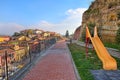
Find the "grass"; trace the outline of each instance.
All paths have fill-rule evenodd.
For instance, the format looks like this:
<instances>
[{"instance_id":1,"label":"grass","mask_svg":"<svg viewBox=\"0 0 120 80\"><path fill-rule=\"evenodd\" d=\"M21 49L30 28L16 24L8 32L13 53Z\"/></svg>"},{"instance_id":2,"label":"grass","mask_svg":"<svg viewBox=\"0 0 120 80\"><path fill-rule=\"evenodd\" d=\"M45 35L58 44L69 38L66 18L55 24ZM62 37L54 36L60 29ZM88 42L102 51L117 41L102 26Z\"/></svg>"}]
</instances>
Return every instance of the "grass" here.
<instances>
[{"instance_id":1,"label":"grass","mask_svg":"<svg viewBox=\"0 0 120 80\"><path fill-rule=\"evenodd\" d=\"M102 64L100 60L98 58L94 51L89 50L90 52L89 56L86 60L85 52L85 48L77 45L75 44L70 44L68 45L71 52L72 56L77 68L79 73L82 80L94 80L94 79L91 73L90 74L90 70L102 69Z\"/></svg>"},{"instance_id":2,"label":"grass","mask_svg":"<svg viewBox=\"0 0 120 80\"><path fill-rule=\"evenodd\" d=\"M68 46L70 50L74 61L78 71L82 80L94 80L93 76L90 71L91 70L97 70L102 69L102 63L98 58L95 52L96 51L93 51L89 49L89 56L87 59L85 53L85 48L77 45L75 44L68 44ZM116 60L118 65L118 69L120 69L120 59L114 57Z\"/></svg>"},{"instance_id":3,"label":"grass","mask_svg":"<svg viewBox=\"0 0 120 80\"><path fill-rule=\"evenodd\" d=\"M119 45L115 43L104 43L105 46L111 48L117 49L120 50L120 45Z\"/></svg>"}]
</instances>

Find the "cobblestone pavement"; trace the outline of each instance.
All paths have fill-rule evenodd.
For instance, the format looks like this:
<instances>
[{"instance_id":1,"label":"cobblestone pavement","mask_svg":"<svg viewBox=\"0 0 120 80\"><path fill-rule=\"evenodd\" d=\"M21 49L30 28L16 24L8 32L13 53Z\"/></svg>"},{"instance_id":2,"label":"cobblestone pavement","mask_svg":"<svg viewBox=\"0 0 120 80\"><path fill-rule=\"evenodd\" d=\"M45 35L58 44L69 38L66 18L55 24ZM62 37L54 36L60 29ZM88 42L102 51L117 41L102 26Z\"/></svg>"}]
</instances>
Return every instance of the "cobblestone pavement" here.
<instances>
[{"instance_id":1,"label":"cobblestone pavement","mask_svg":"<svg viewBox=\"0 0 120 80\"><path fill-rule=\"evenodd\" d=\"M120 70L111 71L101 70L91 70L91 72L94 76L95 80L120 80Z\"/></svg>"},{"instance_id":2,"label":"cobblestone pavement","mask_svg":"<svg viewBox=\"0 0 120 80\"><path fill-rule=\"evenodd\" d=\"M38 62L30 71L29 73L28 71L28 75L27 73L26 76L22 79L25 80L77 80L76 74L75 72L71 58L69 54L69 51L68 51L66 43L63 41L58 41L60 42L56 43L53 47L46 51L46 55L39 61Z\"/></svg>"},{"instance_id":3,"label":"cobblestone pavement","mask_svg":"<svg viewBox=\"0 0 120 80\"><path fill-rule=\"evenodd\" d=\"M107 48L108 52L113 56L119 58L120 58L120 51L119 51L115 49Z\"/></svg>"}]
</instances>

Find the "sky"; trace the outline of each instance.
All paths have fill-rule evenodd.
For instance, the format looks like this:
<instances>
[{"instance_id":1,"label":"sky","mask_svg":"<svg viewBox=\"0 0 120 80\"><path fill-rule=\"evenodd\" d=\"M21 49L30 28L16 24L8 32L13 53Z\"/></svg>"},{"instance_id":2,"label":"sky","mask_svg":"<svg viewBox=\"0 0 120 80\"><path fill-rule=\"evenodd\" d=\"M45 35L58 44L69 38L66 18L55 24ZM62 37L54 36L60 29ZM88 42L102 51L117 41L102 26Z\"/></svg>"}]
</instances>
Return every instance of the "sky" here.
<instances>
[{"instance_id":1,"label":"sky","mask_svg":"<svg viewBox=\"0 0 120 80\"><path fill-rule=\"evenodd\" d=\"M82 17L83 12L88 9L88 8L93 0L0 0L0 35L11 35L15 32L19 32L20 30L29 29L41 29L45 31L50 31L59 33L63 35L67 32L65 31L68 30L70 35L71 34L74 33L75 29L79 26L81 25Z\"/></svg>"}]
</instances>

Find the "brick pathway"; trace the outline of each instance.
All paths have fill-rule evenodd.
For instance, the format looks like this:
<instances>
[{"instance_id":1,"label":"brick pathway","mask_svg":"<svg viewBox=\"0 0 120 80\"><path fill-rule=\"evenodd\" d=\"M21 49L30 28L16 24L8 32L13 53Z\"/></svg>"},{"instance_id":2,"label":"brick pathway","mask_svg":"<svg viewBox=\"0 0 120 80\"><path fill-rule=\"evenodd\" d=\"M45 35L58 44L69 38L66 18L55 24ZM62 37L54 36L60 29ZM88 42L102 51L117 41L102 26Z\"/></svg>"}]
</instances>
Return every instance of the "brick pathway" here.
<instances>
[{"instance_id":1,"label":"brick pathway","mask_svg":"<svg viewBox=\"0 0 120 80\"><path fill-rule=\"evenodd\" d=\"M66 43L64 41L60 41L56 43L53 47L48 50L47 51L45 56L39 61L38 62L30 71L23 79L24 80L77 80L76 75L74 71L73 65L71 59L70 54L69 56L69 51L68 51Z\"/></svg>"}]
</instances>

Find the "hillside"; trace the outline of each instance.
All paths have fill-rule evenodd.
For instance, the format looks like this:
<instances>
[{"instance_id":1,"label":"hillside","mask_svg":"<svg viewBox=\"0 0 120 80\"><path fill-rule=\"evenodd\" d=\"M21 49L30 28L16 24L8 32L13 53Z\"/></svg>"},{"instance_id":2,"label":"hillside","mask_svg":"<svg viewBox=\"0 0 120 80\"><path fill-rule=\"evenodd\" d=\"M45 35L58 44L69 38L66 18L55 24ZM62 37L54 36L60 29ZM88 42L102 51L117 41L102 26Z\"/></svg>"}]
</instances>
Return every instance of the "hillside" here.
<instances>
[{"instance_id":1,"label":"hillside","mask_svg":"<svg viewBox=\"0 0 120 80\"><path fill-rule=\"evenodd\" d=\"M80 31L80 37L81 39L84 35L82 37L82 35L85 31L84 29L87 24L89 28L91 26L93 26L91 27L96 26L99 28L99 32L100 38L103 40L101 41L108 42L115 42L116 33L120 25L120 0L94 0L96 1L92 2L88 9L88 10L85 11L82 18L82 23Z\"/></svg>"}]
</instances>

